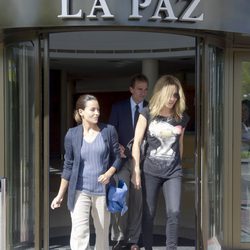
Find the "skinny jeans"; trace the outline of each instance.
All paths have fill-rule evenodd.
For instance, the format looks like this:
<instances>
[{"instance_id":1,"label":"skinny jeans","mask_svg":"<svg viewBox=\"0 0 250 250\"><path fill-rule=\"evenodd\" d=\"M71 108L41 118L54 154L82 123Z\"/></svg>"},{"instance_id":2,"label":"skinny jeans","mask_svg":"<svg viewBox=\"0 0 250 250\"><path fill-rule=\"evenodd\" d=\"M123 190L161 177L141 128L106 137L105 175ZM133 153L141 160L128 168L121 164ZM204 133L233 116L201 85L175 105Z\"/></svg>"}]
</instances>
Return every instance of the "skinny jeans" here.
<instances>
[{"instance_id":1,"label":"skinny jeans","mask_svg":"<svg viewBox=\"0 0 250 250\"><path fill-rule=\"evenodd\" d=\"M165 201L166 213L166 250L177 250L178 234L178 226L180 210L181 188L181 177L167 178L169 179L153 176L144 172L142 175L143 201L142 229L142 233L145 250L151 250L153 245L153 229L154 219L156 212L157 201L160 188L162 188Z\"/></svg>"}]
</instances>

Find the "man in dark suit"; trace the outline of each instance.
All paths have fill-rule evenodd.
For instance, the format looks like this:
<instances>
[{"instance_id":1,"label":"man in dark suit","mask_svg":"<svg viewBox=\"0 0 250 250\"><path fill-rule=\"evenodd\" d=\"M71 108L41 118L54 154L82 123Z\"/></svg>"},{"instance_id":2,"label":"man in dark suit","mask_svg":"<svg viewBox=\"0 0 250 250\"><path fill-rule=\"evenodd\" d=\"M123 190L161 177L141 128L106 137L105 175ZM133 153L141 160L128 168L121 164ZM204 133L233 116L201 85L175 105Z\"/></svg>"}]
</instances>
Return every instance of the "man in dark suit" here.
<instances>
[{"instance_id":1,"label":"man in dark suit","mask_svg":"<svg viewBox=\"0 0 250 250\"><path fill-rule=\"evenodd\" d=\"M132 162L125 155L125 149L128 143L134 136L134 132L139 113L148 103L144 100L147 94L148 86L148 78L142 74L138 74L132 77L129 89L131 93L131 97L129 99L116 103L112 107L109 123L115 126L116 130L117 130L120 147L120 152L123 159L123 164L118 173L118 178L124 180L128 187L129 191L127 197L128 211L122 216L117 213L112 215L112 219L111 238L115 243L112 250L129 249L135 250L139 249L138 244L141 228L142 204L142 197L141 190L136 190L131 182L132 168Z\"/></svg>"}]
</instances>

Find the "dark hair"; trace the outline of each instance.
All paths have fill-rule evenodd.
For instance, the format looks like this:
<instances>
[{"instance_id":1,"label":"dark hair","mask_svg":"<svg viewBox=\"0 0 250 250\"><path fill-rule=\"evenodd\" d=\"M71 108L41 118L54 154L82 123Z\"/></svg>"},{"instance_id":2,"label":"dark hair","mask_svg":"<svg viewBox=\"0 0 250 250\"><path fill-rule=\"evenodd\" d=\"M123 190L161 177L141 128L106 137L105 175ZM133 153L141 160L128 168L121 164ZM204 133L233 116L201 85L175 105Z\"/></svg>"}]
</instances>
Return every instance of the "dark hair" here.
<instances>
[{"instance_id":1,"label":"dark hair","mask_svg":"<svg viewBox=\"0 0 250 250\"><path fill-rule=\"evenodd\" d=\"M76 102L76 104L74 114L74 118L77 123L81 123L82 121L82 119L80 115L78 110L80 109L84 110L88 101L96 100L97 102L97 98L95 96L87 94L79 96Z\"/></svg>"},{"instance_id":2,"label":"dark hair","mask_svg":"<svg viewBox=\"0 0 250 250\"><path fill-rule=\"evenodd\" d=\"M141 74L138 74L134 75L131 79L130 83L130 87L134 88L135 87L135 83L138 81L140 81L148 83L148 79L145 75Z\"/></svg>"}]
</instances>

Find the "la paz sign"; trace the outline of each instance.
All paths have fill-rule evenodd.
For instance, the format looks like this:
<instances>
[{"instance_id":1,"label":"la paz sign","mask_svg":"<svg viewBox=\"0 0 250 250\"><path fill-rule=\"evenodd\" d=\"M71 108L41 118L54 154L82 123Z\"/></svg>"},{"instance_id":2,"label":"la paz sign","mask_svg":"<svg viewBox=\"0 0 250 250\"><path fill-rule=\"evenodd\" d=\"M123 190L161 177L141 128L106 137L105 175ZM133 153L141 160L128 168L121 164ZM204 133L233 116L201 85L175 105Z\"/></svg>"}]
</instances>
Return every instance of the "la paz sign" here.
<instances>
[{"instance_id":1,"label":"la paz sign","mask_svg":"<svg viewBox=\"0 0 250 250\"><path fill-rule=\"evenodd\" d=\"M191 0L187 6L182 10L181 15L177 16L174 12L173 5L169 0L147 0L143 1L139 0L130 0L131 8L131 13L128 13L128 20L139 20L143 17L142 13L146 8L154 6L152 14L149 20L179 21L186 22L199 22L203 21L204 17L204 13L199 13L199 15L193 15L202 0ZM82 19L86 17L88 20L101 18L104 19L114 19L116 18L109 6L108 0L94 0L90 13L85 13L84 10L80 9L75 13L71 13L70 10L71 0L61 0L61 13L57 18L64 19ZM174 4L178 4L177 0Z\"/></svg>"}]
</instances>

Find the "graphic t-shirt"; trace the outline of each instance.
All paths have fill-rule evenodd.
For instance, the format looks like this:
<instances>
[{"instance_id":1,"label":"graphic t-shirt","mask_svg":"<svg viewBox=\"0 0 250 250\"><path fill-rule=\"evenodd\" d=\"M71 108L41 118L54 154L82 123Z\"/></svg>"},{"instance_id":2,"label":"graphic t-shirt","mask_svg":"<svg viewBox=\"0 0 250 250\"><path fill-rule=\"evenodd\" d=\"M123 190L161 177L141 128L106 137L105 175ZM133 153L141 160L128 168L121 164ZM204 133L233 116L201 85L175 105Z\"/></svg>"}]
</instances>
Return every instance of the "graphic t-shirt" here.
<instances>
[{"instance_id":1,"label":"graphic t-shirt","mask_svg":"<svg viewBox=\"0 0 250 250\"><path fill-rule=\"evenodd\" d=\"M189 116L185 113L183 115L181 119L177 120L172 117L157 116L151 119L148 107L145 107L140 113L147 119L148 123L146 138L148 146L147 147L146 156L143 165L143 171L154 176L158 176L164 178L171 178L175 177L182 176L182 171L180 155L179 146L179 140L181 133L182 129L185 128L189 120Z\"/></svg>"}]
</instances>

